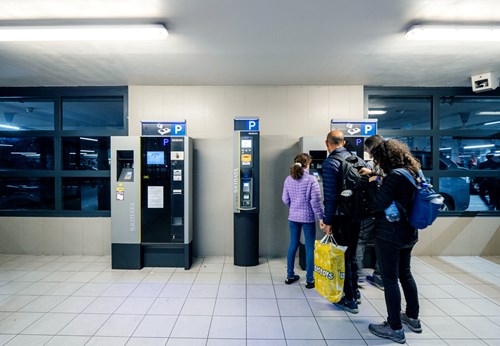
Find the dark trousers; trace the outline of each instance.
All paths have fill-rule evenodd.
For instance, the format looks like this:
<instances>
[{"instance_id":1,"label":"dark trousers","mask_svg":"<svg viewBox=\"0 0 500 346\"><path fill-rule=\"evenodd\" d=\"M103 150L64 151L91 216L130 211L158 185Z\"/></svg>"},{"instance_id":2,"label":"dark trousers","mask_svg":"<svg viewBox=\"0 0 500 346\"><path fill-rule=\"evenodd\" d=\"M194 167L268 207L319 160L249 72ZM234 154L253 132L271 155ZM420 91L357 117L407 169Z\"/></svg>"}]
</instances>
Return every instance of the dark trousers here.
<instances>
[{"instance_id":1,"label":"dark trousers","mask_svg":"<svg viewBox=\"0 0 500 346\"><path fill-rule=\"evenodd\" d=\"M391 328L395 330L402 328L400 316L401 308L401 295L398 283L398 279L401 284L407 305L406 310L407 316L411 318L418 318L419 312L419 304L417 287L411 272L410 262L411 260L411 252L414 246L406 247L398 246L397 244L378 239L376 239L375 244L377 257L381 268L385 299L388 315L387 321Z\"/></svg>"},{"instance_id":2,"label":"dark trousers","mask_svg":"<svg viewBox=\"0 0 500 346\"><path fill-rule=\"evenodd\" d=\"M360 225L359 221L354 221L347 217L343 216L335 216L333 224L333 234L339 245L347 246L347 250L345 254L345 270L344 293L346 299L350 300L354 300L355 293L358 288L358 267L356 261L356 250L358 241Z\"/></svg>"}]
</instances>

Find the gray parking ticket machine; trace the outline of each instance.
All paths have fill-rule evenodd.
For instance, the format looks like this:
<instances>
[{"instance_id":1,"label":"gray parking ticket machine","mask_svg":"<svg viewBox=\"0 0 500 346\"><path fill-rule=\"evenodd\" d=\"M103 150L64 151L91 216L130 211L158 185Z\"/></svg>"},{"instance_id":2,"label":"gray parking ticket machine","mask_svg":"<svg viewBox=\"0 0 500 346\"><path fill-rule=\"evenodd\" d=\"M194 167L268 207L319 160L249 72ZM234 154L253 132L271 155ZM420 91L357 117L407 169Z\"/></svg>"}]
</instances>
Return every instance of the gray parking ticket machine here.
<instances>
[{"instance_id":1,"label":"gray parking ticket machine","mask_svg":"<svg viewBox=\"0 0 500 346\"><path fill-rule=\"evenodd\" d=\"M111 211L112 269L138 269L142 268L141 252L141 241L140 226L141 222L140 203L140 142L139 137L111 137Z\"/></svg>"},{"instance_id":2,"label":"gray parking ticket machine","mask_svg":"<svg viewBox=\"0 0 500 346\"><path fill-rule=\"evenodd\" d=\"M260 157L259 126L259 118L234 118L234 150L233 183L233 202L234 224L234 264L238 266L254 266L259 264L259 179Z\"/></svg>"},{"instance_id":3,"label":"gray parking ticket machine","mask_svg":"<svg viewBox=\"0 0 500 346\"><path fill-rule=\"evenodd\" d=\"M112 183L112 202L111 211L112 233L112 268L131 269L139 269L143 267L183 267L188 270L192 263L192 140L185 136L185 123L143 123L143 137L112 137L112 159L117 170L112 176L118 179ZM128 158L133 157L133 163Z\"/></svg>"}]
</instances>

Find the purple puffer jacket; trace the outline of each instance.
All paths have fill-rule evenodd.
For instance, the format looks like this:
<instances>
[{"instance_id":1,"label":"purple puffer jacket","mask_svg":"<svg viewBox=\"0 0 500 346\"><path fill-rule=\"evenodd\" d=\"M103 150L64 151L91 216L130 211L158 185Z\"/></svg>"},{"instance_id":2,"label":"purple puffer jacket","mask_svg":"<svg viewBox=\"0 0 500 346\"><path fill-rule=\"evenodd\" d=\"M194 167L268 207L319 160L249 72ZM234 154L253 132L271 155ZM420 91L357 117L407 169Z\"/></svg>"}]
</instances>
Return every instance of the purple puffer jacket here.
<instances>
[{"instance_id":1,"label":"purple puffer jacket","mask_svg":"<svg viewBox=\"0 0 500 346\"><path fill-rule=\"evenodd\" d=\"M323 210L320 187L316 178L310 175L307 170L304 170L304 174L300 179L296 180L289 176L285 179L282 197L283 202L289 207L289 220L294 222L307 223L315 222L318 219L323 219Z\"/></svg>"}]
</instances>

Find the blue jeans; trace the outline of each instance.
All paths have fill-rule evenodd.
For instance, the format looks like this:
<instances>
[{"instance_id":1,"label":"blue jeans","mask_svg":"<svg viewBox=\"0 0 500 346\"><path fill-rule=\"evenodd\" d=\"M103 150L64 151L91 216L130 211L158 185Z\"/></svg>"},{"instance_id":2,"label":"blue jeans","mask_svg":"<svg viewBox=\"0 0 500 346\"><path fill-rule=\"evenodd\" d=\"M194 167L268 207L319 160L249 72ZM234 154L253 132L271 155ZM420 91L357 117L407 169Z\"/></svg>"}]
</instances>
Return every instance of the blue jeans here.
<instances>
[{"instance_id":1,"label":"blue jeans","mask_svg":"<svg viewBox=\"0 0 500 346\"><path fill-rule=\"evenodd\" d=\"M395 330L402 328L400 316L401 306L401 295L398 283L398 278L402 288L406 302L406 313L408 317L414 318L418 318L419 312L419 304L417 287L411 272L410 262L413 245L409 247L405 247L378 239L376 239L375 245L378 262L380 266L384 288L385 301L388 313L387 323Z\"/></svg>"},{"instance_id":2,"label":"blue jeans","mask_svg":"<svg viewBox=\"0 0 500 346\"><path fill-rule=\"evenodd\" d=\"M301 229L303 229L305 238L306 267L306 282L314 282L314 245L316 234L315 222L309 223L304 223L289 221L290 233L290 241L287 258L287 277L292 279L295 274L294 269L294 263L297 251L300 241L300 237Z\"/></svg>"}]
</instances>

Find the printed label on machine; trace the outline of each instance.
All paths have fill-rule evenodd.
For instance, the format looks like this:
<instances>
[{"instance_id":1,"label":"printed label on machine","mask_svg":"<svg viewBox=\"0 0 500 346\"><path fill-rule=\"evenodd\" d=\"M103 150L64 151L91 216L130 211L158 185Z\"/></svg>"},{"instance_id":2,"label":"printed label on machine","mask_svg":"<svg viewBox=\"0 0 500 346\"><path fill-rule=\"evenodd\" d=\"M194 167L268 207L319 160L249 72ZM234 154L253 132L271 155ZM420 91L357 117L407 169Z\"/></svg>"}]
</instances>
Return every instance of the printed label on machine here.
<instances>
[{"instance_id":1,"label":"printed label on machine","mask_svg":"<svg viewBox=\"0 0 500 346\"><path fill-rule=\"evenodd\" d=\"M148 208L163 208L164 206L163 202L164 198L163 186L148 186L148 195L147 193Z\"/></svg>"},{"instance_id":2,"label":"printed label on machine","mask_svg":"<svg viewBox=\"0 0 500 346\"><path fill-rule=\"evenodd\" d=\"M174 170L173 171L173 181L182 181L182 170L178 169Z\"/></svg>"},{"instance_id":3,"label":"printed label on machine","mask_svg":"<svg viewBox=\"0 0 500 346\"><path fill-rule=\"evenodd\" d=\"M182 151L172 151L171 154L171 160L184 160L184 152Z\"/></svg>"}]
</instances>

